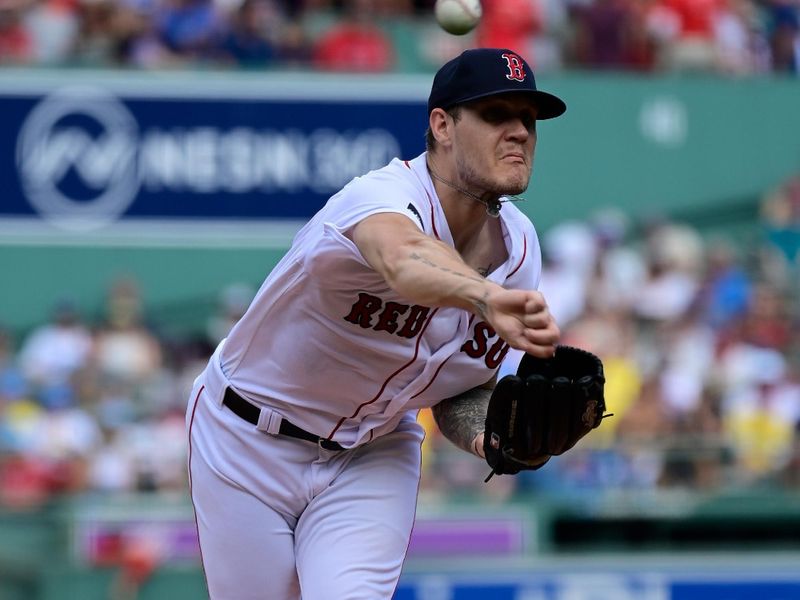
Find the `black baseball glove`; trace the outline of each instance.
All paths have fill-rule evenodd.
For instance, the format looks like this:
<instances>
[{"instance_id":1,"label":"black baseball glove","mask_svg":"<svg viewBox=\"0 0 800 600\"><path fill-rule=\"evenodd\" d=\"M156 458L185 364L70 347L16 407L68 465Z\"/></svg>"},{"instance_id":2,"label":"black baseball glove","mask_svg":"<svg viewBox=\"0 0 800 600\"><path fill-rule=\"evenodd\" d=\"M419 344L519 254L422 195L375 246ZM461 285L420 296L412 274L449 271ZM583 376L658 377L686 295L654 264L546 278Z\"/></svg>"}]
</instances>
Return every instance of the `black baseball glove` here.
<instances>
[{"instance_id":1,"label":"black baseball glove","mask_svg":"<svg viewBox=\"0 0 800 600\"><path fill-rule=\"evenodd\" d=\"M555 355L547 360L524 354L516 374L503 377L497 384L491 396L487 412L484 445L485 457L492 471L486 481L494 474L515 474L522 470L534 470L540 468L554 455L559 455L570 449L590 431L600 425L605 411L603 366L601 360L591 352L563 345L557 347Z\"/></svg>"}]
</instances>

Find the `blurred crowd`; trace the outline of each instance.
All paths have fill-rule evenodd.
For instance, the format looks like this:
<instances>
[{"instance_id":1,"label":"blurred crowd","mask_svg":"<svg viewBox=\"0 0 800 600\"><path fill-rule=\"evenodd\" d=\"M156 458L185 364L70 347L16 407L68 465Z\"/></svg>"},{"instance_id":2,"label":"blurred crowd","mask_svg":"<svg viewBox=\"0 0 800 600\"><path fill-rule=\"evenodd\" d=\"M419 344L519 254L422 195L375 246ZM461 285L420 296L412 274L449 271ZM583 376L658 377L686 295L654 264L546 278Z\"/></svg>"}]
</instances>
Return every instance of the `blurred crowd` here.
<instances>
[{"instance_id":1,"label":"blurred crowd","mask_svg":"<svg viewBox=\"0 0 800 600\"><path fill-rule=\"evenodd\" d=\"M797 74L800 67L800 0L483 0L484 17L476 30L465 36L449 36L436 27L430 0L0 0L0 64L32 66L73 66L152 69L183 68L308 69L347 72L430 71L468 46L509 47L526 56L539 71L567 68L649 71L696 71L740 75L774 72Z\"/></svg>"},{"instance_id":2,"label":"blurred crowd","mask_svg":"<svg viewBox=\"0 0 800 600\"><path fill-rule=\"evenodd\" d=\"M739 235L710 235L684 223L654 217L635 222L614 210L601 210L582 221L564 222L542 233L544 268L541 288L562 328L563 342L593 351L605 360L607 409L615 414L570 452L554 459L542 470L480 483L489 470L484 463L450 445L437 431L427 410L418 416L428 431L424 449L422 495L431 498L476 491L504 499L518 492L569 493L627 489L688 489L712 491L741 486L797 487L800 483L800 174L763 196L761 221ZM35 508L57 495L78 493L185 492L187 483L184 413L191 384L212 351L246 309L258 283L233 283L222 290L203 328L190 335L168 334L157 323L135 278L123 275L110 283L98 315L85 315L69 297L55 301L50 319L22 335L0 329L0 506ZM513 350L501 368L501 375L515 369Z\"/></svg>"},{"instance_id":3,"label":"blurred crowd","mask_svg":"<svg viewBox=\"0 0 800 600\"><path fill-rule=\"evenodd\" d=\"M745 488L796 489L800 486L800 176L795 176L763 196L759 228L747 234L705 234L686 224L655 217L636 224L613 210L600 211L583 222L562 222L541 237L545 264L540 287L561 327L563 343L593 351L604 359L607 409L614 414L566 455L553 458L543 469L514 477L494 478L485 493L503 498L520 491L593 496L608 490L689 490L712 493ZM474 489L475 480L489 469L454 452L427 417L429 451L424 490L444 494ZM500 375L515 371L517 357L508 356Z\"/></svg>"}]
</instances>

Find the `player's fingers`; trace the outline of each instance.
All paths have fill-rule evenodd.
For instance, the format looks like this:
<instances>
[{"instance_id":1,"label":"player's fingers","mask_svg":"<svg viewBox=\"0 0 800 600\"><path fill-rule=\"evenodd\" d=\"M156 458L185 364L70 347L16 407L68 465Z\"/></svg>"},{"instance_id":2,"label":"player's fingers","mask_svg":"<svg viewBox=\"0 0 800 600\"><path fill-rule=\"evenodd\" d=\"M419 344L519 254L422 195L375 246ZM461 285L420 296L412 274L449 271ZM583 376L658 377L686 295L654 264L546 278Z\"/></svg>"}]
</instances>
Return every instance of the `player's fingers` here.
<instances>
[{"instance_id":1,"label":"player's fingers","mask_svg":"<svg viewBox=\"0 0 800 600\"><path fill-rule=\"evenodd\" d=\"M519 350L540 358L552 358L555 354L557 345L560 339L560 333L557 327L554 326L543 330L531 329L526 329L516 336L516 343L511 343L510 339L508 344Z\"/></svg>"},{"instance_id":2,"label":"player's fingers","mask_svg":"<svg viewBox=\"0 0 800 600\"><path fill-rule=\"evenodd\" d=\"M560 330L554 321L550 320L544 327L536 327L526 328L524 332L525 337L532 343L539 345L555 346L558 342L560 338Z\"/></svg>"},{"instance_id":3,"label":"player's fingers","mask_svg":"<svg viewBox=\"0 0 800 600\"><path fill-rule=\"evenodd\" d=\"M550 358L554 355L556 346L553 344L538 344L529 340L526 334L523 333L506 339L507 343L513 348L540 358Z\"/></svg>"},{"instance_id":4,"label":"player's fingers","mask_svg":"<svg viewBox=\"0 0 800 600\"><path fill-rule=\"evenodd\" d=\"M523 334L529 346L525 351L535 356L543 358L550 358L555 354L556 348L560 338L560 332L553 323L552 326L544 329L526 329Z\"/></svg>"},{"instance_id":5,"label":"player's fingers","mask_svg":"<svg viewBox=\"0 0 800 600\"><path fill-rule=\"evenodd\" d=\"M525 305L525 310L526 314L533 314L548 311L548 306L544 297L540 292L534 291L530 291L527 295Z\"/></svg>"},{"instance_id":6,"label":"player's fingers","mask_svg":"<svg viewBox=\"0 0 800 600\"><path fill-rule=\"evenodd\" d=\"M546 328L553 320L552 316L547 311L541 311L537 313L523 315L521 320L525 326L529 328L540 329Z\"/></svg>"}]
</instances>

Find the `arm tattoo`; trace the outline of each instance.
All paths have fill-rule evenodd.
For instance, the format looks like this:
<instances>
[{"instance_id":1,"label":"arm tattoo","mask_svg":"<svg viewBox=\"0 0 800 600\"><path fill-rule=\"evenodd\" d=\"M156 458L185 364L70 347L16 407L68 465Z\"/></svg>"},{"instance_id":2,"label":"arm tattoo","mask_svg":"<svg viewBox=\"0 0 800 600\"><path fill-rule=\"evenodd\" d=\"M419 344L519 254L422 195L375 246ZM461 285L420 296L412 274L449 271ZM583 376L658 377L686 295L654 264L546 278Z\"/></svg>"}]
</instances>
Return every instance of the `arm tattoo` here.
<instances>
[{"instance_id":1,"label":"arm tattoo","mask_svg":"<svg viewBox=\"0 0 800 600\"><path fill-rule=\"evenodd\" d=\"M421 262L426 265L447 273L450 273L456 276L476 281L482 282L483 279L472 274L467 274L445 267L439 265L427 258L422 256L415 252L413 252L409 257L413 260Z\"/></svg>"},{"instance_id":2,"label":"arm tattoo","mask_svg":"<svg viewBox=\"0 0 800 600\"><path fill-rule=\"evenodd\" d=\"M474 281L481 282L486 281L481 275L480 268L476 273L477 276L456 271L447 267L440 266L433 261L415 252L410 255L411 260L418 261L428 266L453 275ZM485 319L485 315L487 307L486 300L488 293L484 293L484 297L473 302L476 310L481 317ZM485 270L488 274L488 269Z\"/></svg>"},{"instance_id":3,"label":"arm tattoo","mask_svg":"<svg viewBox=\"0 0 800 600\"><path fill-rule=\"evenodd\" d=\"M492 264L491 263L486 267L480 267L476 269L479 274L483 277L487 277L492 268Z\"/></svg>"},{"instance_id":4,"label":"arm tattoo","mask_svg":"<svg viewBox=\"0 0 800 600\"><path fill-rule=\"evenodd\" d=\"M488 297L488 293L484 293L483 298L474 301L474 304L478 313L480 317L486 319L486 315L487 305L486 300Z\"/></svg>"},{"instance_id":5,"label":"arm tattoo","mask_svg":"<svg viewBox=\"0 0 800 600\"><path fill-rule=\"evenodd\" d=\"M445 399L432 408L432 412L438 426L445 437L458 447L470 453L474 452L473 443L474 437L485 430L485 421L488 404L492 391L484 387L476 387L451 398Z\"/></svg>"}]
</instances>

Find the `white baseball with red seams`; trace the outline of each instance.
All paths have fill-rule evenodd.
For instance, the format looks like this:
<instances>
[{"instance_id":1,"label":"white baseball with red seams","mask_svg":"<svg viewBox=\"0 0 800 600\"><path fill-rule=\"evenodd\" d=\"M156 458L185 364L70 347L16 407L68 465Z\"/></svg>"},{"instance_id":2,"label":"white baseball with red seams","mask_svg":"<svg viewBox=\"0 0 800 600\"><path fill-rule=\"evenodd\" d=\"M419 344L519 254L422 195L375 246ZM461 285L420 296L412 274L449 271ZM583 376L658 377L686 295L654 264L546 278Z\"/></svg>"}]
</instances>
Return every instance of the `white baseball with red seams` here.
<instances>
[{"instance_id":1,"label":"white baseball with red seams","mask_svg":"<svg viewBox=\"0 0 800 600\"><path fill-rule=\"evenodd\" d=\"M474 29L480 20L482 15L482 7L479 0L436 0L434 7L434 14L437 21L442 28L449 33L456 35L463 35Z\"/></svg>"},{"instance_id":2,"label":"white baseball with red seams","mask_svg":"<svg viewBox=\"0 0 800 600\"><path fill-rule=\"evenodd\" d=\"M187 412L189 436L189 470L204 567L212 599L299 598L317 600L336 598L390 598L401 568L411 530L420 471L420 445L425 434L415 419L417 410L487 382L496 372L509 348L484 321L461 309L417 306L398 296L368 264L346 233L369 215L388 212L403 214L426 233L452 246L454 242L422 154L410 162L396 159L383 168L355 178L298 232L292 248L268 276L243 318L236 324L196 381ZM487 278L509 288L536 289L542 269L538 237L529 219L509 202L499 214L508 256ZM258 427L246 422L221 403L227 386L261 409ZM277 434L283 418L309 432L340 443L346 451L328 451L313 443ZM347 552L319 553L318 548L342 548L341 531L360 532ZM234 553L239 566L234 574L223 569Z\"/></svg>"}]
</instances>

